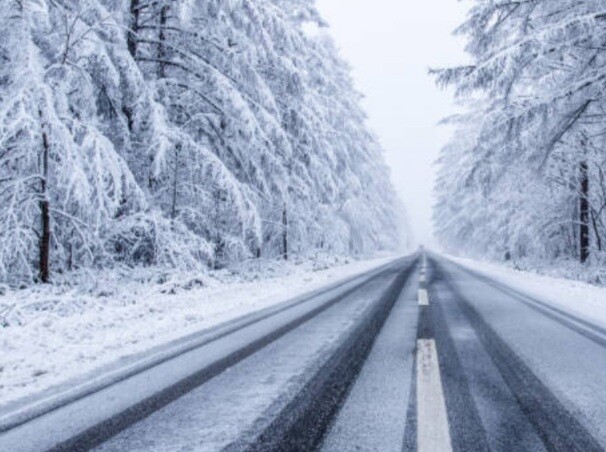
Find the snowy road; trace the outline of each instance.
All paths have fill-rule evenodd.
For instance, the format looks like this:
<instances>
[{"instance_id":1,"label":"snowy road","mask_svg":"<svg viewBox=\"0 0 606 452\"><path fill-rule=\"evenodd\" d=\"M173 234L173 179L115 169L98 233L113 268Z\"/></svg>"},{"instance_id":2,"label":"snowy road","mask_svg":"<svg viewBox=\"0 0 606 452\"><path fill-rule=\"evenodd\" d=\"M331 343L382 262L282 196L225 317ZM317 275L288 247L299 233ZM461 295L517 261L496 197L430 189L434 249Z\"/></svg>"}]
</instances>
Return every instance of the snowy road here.
<instances>
[{"instance_id":1,"label":"snowy road","mask_svg":"<svg viewBox=\"0 0 606 452\"><path fill-rule=\"evenodd\" d=\"M268 451L451 451L495 450L500 451L589 451L606 449L606 331L592 323L520 293L436 255L412 256L341 284L218 328L172 356L56 407L0 419L0 451L99 449L103 451Z\"/></svg>"}]
</instances>

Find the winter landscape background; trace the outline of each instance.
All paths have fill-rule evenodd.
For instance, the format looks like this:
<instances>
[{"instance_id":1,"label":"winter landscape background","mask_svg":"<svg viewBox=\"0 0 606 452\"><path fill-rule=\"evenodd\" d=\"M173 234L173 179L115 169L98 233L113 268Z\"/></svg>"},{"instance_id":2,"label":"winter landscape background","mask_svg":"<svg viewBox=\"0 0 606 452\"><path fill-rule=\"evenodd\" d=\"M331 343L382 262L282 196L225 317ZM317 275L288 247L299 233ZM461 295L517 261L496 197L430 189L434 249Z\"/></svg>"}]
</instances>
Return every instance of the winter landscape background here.
<instances>
[{"instance_id":1,"label":"winter landscape background","mask_svg":"<svg viewBox=\"0 0 606 452\"><path fill-rule=\"evenodd\" d=\"M0 3L0 344L0 401L10 402L167 342L383 265L426 244L500 280L517 284L579 314L605 323L606 248L606 172L604 91L606 87L606 3L600 0L464 1L441 6L430 1L411 13L408 6L388 0L369 2L290 0L5 0Z\"/></svg>"}]
</instances>

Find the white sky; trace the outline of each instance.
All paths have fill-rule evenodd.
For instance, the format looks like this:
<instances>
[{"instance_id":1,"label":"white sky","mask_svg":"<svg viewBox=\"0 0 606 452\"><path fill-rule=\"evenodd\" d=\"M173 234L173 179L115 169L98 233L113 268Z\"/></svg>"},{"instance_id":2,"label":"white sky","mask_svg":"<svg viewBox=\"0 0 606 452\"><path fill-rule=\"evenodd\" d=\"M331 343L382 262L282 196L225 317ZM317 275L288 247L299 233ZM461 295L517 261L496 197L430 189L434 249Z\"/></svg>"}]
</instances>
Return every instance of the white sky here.
<instances>
[{"instance_id":1,"label":"white sky","mask_svg":"<svg viewBox=\"0 0 606 452\"><path fill-rule=\"evenodd\" d=\"M454 112L451 93L437 89L427 72L429 67L442 67L466 62L462 39L453 37L452 32L465 18L466 4L456 0L316 0L319 10L330 25L330 31L342 53L352 66L357 89L366 95L364 106L369 116L370 126L379 137L385 149L387 162L392 167L392 179L406 206L416 242L431 245L435 244L431 229L431 211L433 202L434 164L439 150L447 140L450 132L446 127L437 125L440 119Z\"/></svg>"}]
</instances>

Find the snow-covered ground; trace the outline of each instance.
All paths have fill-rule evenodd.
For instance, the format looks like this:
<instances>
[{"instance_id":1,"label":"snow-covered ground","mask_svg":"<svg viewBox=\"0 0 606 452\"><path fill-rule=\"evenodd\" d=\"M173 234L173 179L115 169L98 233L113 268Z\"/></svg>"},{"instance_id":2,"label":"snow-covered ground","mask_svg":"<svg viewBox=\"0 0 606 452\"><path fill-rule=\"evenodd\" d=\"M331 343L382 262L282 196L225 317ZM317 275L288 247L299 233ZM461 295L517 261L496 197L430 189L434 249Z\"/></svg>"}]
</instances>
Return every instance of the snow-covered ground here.
<instances>
[{"instance_id":1,"label":"snow-covered ground","mask_svg":"<svg viewBox=\"0 0 606 452\"><path fill-rule=\"evenodd\" d=\"M449 259L477 272L488 276L511 287L540 300L597 324L606 327L606 288L568 279L542 275L532 272L516 270L502 265L452 256L448 256Z\"/></svg>"},{"instance_id":2,"label":"snow-covered ground","mask_svg":"<svg viewBox=\"0 0 606 452\"><path fill-rule=\"evenodd\" d=\"M42 286L0 294L0 405L49 388L126 357L254 311L267 307L323 286L375 268L392 260L393 255L359 261L332 258L320 260L291 262L261 261L250 262L206 275L145 273L101 274L70 287Z\"/></svg>"}]
</instances>

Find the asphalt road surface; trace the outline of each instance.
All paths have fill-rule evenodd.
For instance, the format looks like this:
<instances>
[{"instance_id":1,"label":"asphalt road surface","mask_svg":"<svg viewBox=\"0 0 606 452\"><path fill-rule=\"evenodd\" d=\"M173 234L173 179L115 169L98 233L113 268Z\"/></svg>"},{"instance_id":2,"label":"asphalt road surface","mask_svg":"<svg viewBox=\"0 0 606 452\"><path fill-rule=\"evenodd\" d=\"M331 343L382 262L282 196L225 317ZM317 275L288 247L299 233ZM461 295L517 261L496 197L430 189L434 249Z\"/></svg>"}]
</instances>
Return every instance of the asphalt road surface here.
<instances>
[{"instance_id":1,"label":"asphalt road surface","mask_svg":"<svg viewBox=\"0 0 606 452\"><path fill-rule=\"evenodd\" d=\"M435 255L417 253L374 271L192 337L159 351L109 378L0 414L0 451L77 450L124 451L436 451L606 451L606 331L589 320L578 318Z\"/></svg>"}]
</instances>

